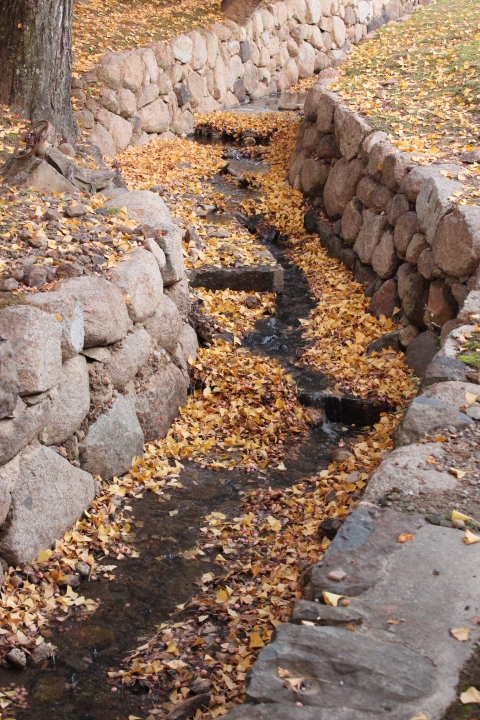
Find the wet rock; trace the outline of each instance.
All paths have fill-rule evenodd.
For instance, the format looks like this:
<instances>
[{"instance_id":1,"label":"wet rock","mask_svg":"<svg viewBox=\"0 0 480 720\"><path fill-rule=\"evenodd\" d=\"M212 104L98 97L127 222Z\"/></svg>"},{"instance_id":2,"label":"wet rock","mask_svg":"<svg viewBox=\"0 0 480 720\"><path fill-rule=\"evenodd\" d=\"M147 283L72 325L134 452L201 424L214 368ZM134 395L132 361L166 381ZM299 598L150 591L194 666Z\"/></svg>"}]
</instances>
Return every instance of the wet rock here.
<instances>
[{"instance_id":1,"label":"wet rock","mask_svg":"<svg viewBox=\"0 0 480 720\"><path fill-rule=\"evenodd\" d=\"M204 693L193 696L178 705L167 715L166 720L186 720L194 715L197 709L202 708L208 709L210 701L210 693Z\"/></svg>"},{"instance_id":2,"label":"wet rock","mask_svg":"<svg viewBox=\"0 0 480 720\"><path fill-rule=\"evenodd\" d=\"M427 368L437 353L438 349L429 332L423 332L418 335L409 345L406 352L406 362L413 370L417 377L423 378Z\"/></svg>"},{"instance_id":3,"label":"wet rock","mask_svg":"<svg viewBox=\"0 0 480 720\"><path fill-rule=\"evenodd\" d=\"M0 336L0 419L11 415L15 409L19 395L20 383L15 363L13 350L11 342Z\"/></svg>"},{"instance_id":4,"label":"wet rock","mask_svg":"<svg viewBox=\"0 0 480 720\"><path fill-rule=\"evenodd\" d=\"M13 667L17 669L22 670L26 668L26 654L18 648L14 648L8 652L6 657L8 661Z\"/></svg>"},{"instance_id":5,"label":"wet rock","mask_svg":"<svg viewBox=\"0 0 480 720\"><path fill-rule=\"evenodd\" d=\"M88 348L111 344L117 342L125 337L131 324L128 316L127 307L121 290L117 287L103 278L91 276L85 276L80 278L72 278L61 283L58 292L79 301L82 307L84 322L84 347Z\"/></svg>"},{"instance_id":6,"label":"wet rock","mask_svg":"<svg viewBox=\"0 0 480 720\"><path fill-rule=\"evenodd\" d=\"M367 426L372 425L379 421L382 412L387 412L389 408L389 404L373 399L365 399L352 396L343 396L339 397L331 395L323 395L323 400L326 416L332 422L340 422L346 424L354 424L360 426Z\"/></svg>"},{"instance_id":7,"label":"wet rock","mask_svg":"<svg viewBox=\"0 0 480 720\"><path fill-rule=\"evenodd\" d=\"M115 475L121 475L130 469L134 458L143 454L143 432L136 415L134 403L130 396L117 395L112 408L107 413L103 414L89 427L88 434L80 444L79 449L81 467L95 475L98 474L105 480L109 479Z\"/></svg>"},{"instance_id":8,"label":"wet rock","mask_svg":"<svg viewBox=\"0 0 480 720\"><path fill-rule=\"evenodd\" d=\"M34 649L31 654L31 658L34 665L40 664L52 657L52 648L47 643L43 642L38 645Z\"/></svg>"},{"instance_id":9,"label":"wet rock","mask_svg":"<svg viewBox=\"0 0 480 720\"><path fill-rule=\"evenodd\" d=\"M459 412L450 405L433 398L419 396L413 400L396 431L394 438L394 444L395 448L415 443L427 435L433 435L439 430L448 426L460 430L473 426L473 422L464 414Z\"/></svg>"},{"instance_id":10,"label":"wet rock","mask_svg":"<svg viewBox=\"0 0 480 720\"><path fill-rule=\"evenodd\" d=\"M20 384L20 394L24 395L42 392L51 388L58 382L61 366L61 337L62 333L60 324L56 318L33 307L25 306L9 306L0 311L0 336L10 341Z\"/></svg>"},{"instance_id":11,"label":"wet rock","mask_svg":"<svg viewBox=\"0 0 480 720\"><path fill-rule=\"evenodd\" d=\"M235 268L226 267L206 266L187 271L188 280L192 287L202 287L208 290L224 290L266 292L274 291L278 292L283 289L283 280L284 272L282 267L278 265L271 265L257 264L253 266L242 266Z\"/></svg>"},{"instance_id":12,"label":"wet rock","mask_svg":"<svg viewBox=\"0 0 480 720\"><path fill-rule=\"evenodd\" d=\"M374 352L380 352L384 349L390 350L394 350L396 352L400 351L401 347L400 340L400 331L394 331L394 332L386 334L377 340L371 343L367 348L367 355L370 355Z\"/></svg>"},{"instance_id":13,"label":"wet rock","mask_svg":"<svg viewBox=\"0 0 480 720\"><path fill-rule=\"evenodd\" d=\"M85 562L77 562L76 567L76 569L79 574L81 578L88 578L90 574L91 570L91 568L89 564Z\"/></svg>"},{"instance_id":14,"label":"wet rock","mask_svg":"<svg viewBox=\"0 0 480 720\"><path fill-rule=\"evenodd\" d=\"M338 447L340 448L335 448L330 452L329 457L331 462L335 462L340 464L348 461L354 457L353 453L347 449Z\"/></svg>"},{"instance_id":15,"label":"wet rock","mask_svg":"<svg viewBox=\"0 0 480 720\"><path fill-rule=\"evenodd\" d=\"M13 565L29 562L36 558L40 550L49 548L65 531L73 526L84 510L90 506L94 498L94 483L91 475L73 466L66 460L49 448L34 443L21 451L18 457L16 476L11 493L12 497L8 521L3 527L0 542L0 554Z\"/></svg>"}]
</instances>

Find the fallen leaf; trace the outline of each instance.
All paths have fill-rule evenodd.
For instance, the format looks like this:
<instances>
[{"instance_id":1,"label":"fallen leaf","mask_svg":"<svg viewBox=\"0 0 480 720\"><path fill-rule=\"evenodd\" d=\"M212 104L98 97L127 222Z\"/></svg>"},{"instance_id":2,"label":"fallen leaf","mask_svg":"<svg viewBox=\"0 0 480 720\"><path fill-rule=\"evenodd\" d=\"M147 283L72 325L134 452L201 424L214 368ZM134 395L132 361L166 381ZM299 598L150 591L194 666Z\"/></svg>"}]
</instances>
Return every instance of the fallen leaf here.
<instances>
[{"instance_id":1,"label":"fallen leaf","mask_svg":"<svg viewBox=\"0 0 480 720\"><path fill-rule=\"evenodd\" d=\"M251 632L250 637L249 648L253 649L254 648L262 648L266 645L265 644L260 636L261 635L257 632Z\"/></svg>"},{"instance_id":2,"label":"fallen leaf","mask_svg":"<svg viewBox=\"0 0 480 720\"><path fill-rule=\"evenodd\" d=\"M335 607L337 607L339 602L344 596L325 591L323 591L323 597L325 601L326 604Z\"/></svg>"},{"instance_id":3,"label":"fallen leaf","mask_svg":"<svg viewBox=\"0 0 480 720\"><path fill-rule=\"evenodd\" d=\"M467 391L465 394L467 405L471 405L476 402L476 401L479 396L478 394L474 394L470 392Z\"/></svg>"},{"instance_id":4,"label":"fallen leaf","mask_svg":"<svg viewBox=\"0 0 480 720\"><path fill-rule=\"evenodd\" d=\"M466 471L463 471L453 467L450 467L449 472L454 475L459 479L461 479L467 475Z\"/></svg>"},{"instance_id":5,"label":"fallen leaf","mask_svg":"<svg viewBox=\"0 0 480 720\"><path fill-rule=\"evenodd\" d=\"M413 534L409 534L403 533L398 536L397 541L399 543L405 543L410 541L413 540L414 536Z\"/></svg>"},{"instance_id":6,"label":"fallen leaf","mask_svg":"<svg viewBox=\"0 0 480 720\"><path fill-rule=\"evenodd\" d=\"M460 642L464 642L469 640L469 636L470 630L469 628L462 627L460 628L453 628L450 630L450 634Z\"/></svg>"},{"instance_id":7,"label":"fallen leaf","mask_svg":"<svg viewBox=\"0 0 480 720\"><path fill-rule=\"evenodd\" d=\"M478 542L480 542L480 536L476 535L468 529L466 529L464 537L464 541L467 545L474 544Z\"/></svg>"},{"instance_id":8,"label":"fallen leaf","mask_svg":"<svg viewBox=\"0 0 480 720\"><path fill-rule=\"evenodd\" d=\"M465 691L460 695L460 701L464 704L469 704L473 703L480 704L480 691L472 686Z\"/></svg>"},{"instance_id":9,"label":"fallen leaf","mask_svg":"<svg viewBox=\"0 0 480 720\"><path fill-rule=\"evenodd\" d=\"M472 521L474 519L469 516L458 511L454 510L453 510L451 514L451 519L452 521L457 520L468 521L468 520Z\"/></svg>"}]
</instances>

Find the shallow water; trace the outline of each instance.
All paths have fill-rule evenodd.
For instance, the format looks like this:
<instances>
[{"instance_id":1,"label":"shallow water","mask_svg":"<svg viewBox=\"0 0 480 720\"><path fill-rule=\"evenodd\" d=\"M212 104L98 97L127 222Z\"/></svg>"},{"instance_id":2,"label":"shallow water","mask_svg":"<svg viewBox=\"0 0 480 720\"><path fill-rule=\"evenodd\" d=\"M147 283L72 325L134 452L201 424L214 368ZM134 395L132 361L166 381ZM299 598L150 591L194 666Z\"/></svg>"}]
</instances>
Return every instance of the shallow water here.
<instances>
[{"instance_id":1,"label":"shallow water","mask_svg":"<svg viewBox=\"0 0 480 720\"><path fill-rule=\"evenodd\" d=\"M196 544L204 516L216 510L232 516L239 513L243 493L258 487L281 487L300 482L328 464L328 454L347 429L327 422L323 427L313 429L304 441L291 447L286 462L287 472L272 471L256 474L239 471L213 471L188 463L180 478L183 487L174 489L162 500L147 491L143 498L130 502L133 533L129 539L140 553L138 559L104 560L104 564L116 565L114 581L82 582L81 593L100 600L99 609L86 621L67 620L63 623L56 623L43 635L58 648L54 660L46 661L43 667L29 668L21 674L13 670L1 670L0 686L12 682L24 685L28 690L29 710L15 713L19 720L125 720L131 715L145 717L152 702L152 695L134 693L129 689L120 689L114 694L105 679L108 669L118 669L126 654L155 632L155 626L168 618L177 606L196 593L195 581L206 571L218 572L218 567L210 557L187 559L182 555ZM285 289L277 298L275 314L261 320L244 342L252 351L275 358L294 375L301 389L311 392L323 390L329 384L319 372L301 370L294 365L302 344L300 318L306 318L314 303L303 273L288 263L281 245L273 245L268 247L285 269ZM230 217L240 201L253 192L225 182L220 175L213 182L215 190L225 194ZM265 164L242 158L238 149L227 150L242 172L264 172ZM277 96L254 103L249 109L277 109L281 101ZM221 217L212 215L212 221L221 222ZM178 515L170 516L171 510L178 510Z\"/></svg>"}]
</instances>

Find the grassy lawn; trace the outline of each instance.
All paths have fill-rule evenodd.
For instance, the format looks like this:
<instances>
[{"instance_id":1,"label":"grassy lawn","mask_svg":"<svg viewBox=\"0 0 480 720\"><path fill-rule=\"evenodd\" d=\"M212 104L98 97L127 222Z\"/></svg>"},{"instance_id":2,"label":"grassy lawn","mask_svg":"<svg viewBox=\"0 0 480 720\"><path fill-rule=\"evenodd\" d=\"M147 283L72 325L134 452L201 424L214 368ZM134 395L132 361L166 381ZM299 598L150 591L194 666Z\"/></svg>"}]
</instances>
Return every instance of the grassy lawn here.
<instances>
[{"instance_id":1,"label":"grassy lawn","mask_svg":"<svg viewBox=\"0 0 480 720\"><path fill-rule=\"evenodd\" d=\"M73 32L74 72L82 72L90 68L100 56L109 51L119 51L161 40L192 30L201 25L207 25L220 19L220 0L158 0L153 2L149 0L88 0L75 3L74 9Z\"/></svg>"},{"instance_id":2,"label":"grassy lawn","mask_svg":"<svg viewBox=\"0 0 480 720\"><path fill-rule=\"evenodd\" d=\"M353 50L348 63L343 66L341 78L331 87L354 108L363 111L374 125L388 131L402 150L417 152L424 161L449 158L477 145L480 131L480 116L478 110L480 95L480 59L479 52L480 30L480 4L475 0L438 0L416 12L407 22L389 24L381 28L375 40L363 43Z\"/></svg>"}]
</instances>

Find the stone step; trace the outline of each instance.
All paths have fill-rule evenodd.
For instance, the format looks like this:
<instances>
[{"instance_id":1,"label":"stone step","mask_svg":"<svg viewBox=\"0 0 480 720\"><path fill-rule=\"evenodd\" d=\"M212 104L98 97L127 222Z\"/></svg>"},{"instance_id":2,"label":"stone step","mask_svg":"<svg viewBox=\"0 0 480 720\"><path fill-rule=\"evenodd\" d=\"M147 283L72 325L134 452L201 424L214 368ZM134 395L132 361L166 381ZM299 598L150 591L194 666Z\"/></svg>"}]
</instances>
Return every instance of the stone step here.
<instances>
[{"instance_id":1,"label":"stone step","mask_svg":"<svg viewBox=\"0 0 480 720\"><path fill-rule=\"evenodd\" d=\"M201 287L213 291L229 289L235 291L278 292L283 291L284 277L284 268L277 264L259 264L249 266L228 267L209 265L186 271L189 283L193 287Z\"/></svg>"}]
</instances>

